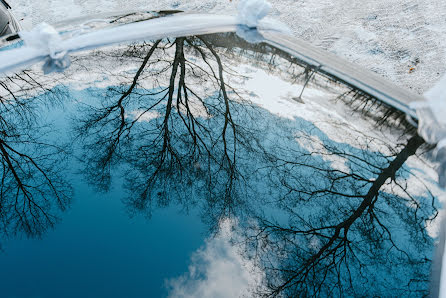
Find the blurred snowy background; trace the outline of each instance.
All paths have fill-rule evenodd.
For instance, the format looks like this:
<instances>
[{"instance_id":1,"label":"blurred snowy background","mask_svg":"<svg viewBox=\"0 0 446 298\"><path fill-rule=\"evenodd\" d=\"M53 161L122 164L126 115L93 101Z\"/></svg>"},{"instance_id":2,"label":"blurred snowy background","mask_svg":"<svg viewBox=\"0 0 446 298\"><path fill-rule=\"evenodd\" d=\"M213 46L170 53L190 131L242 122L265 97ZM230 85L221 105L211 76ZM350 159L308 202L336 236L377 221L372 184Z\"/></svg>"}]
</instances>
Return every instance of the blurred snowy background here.
<instances>
[{"instance_id":1,"label":"blurred snowy background","mask_svg":"<svg viewBox=\"0 0 446 298\"><path fill-rule=\"evenodd\" d=\"M282 21L288 25L296 36L358 64L383 76L403 87L410 88L414 92L421 93L429 89L446 70L446 0L362 0L358 1L340 0L270 0L273 6L272 12L269 16ZM209 12L223 14L235 14L238 0L160 0L156 1L140 0L8 0L18 18L35 25L43 21L51 23L82 15L113 11L176 9L200 12Z\"/></svg>"}]
</instances>

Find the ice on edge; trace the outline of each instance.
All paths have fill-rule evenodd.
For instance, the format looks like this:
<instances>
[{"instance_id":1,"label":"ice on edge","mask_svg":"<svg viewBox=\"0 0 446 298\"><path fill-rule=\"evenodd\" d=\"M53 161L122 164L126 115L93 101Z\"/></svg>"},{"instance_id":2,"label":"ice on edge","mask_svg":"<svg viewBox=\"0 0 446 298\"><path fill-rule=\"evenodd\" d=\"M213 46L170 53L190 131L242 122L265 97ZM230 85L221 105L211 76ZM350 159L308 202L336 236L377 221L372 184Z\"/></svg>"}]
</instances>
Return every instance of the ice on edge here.
<instances>
[{"instance_id":1,"label":"ice on edge","mask_svg":"<svg viewBox=\"0 0 446 298\"><path fill-rule=\"evenodd\" d=\"M19 32L19 35L27 47L34 49L37 51L36 55L44 56L48 55L49 56L46 60L43 66L43 70L45 74L50 73L54 71L61 72L65 69L70 66L70 59L67 54L67 50L61 50L62 39L56 29L44 22L29 31L23 31Z\"/></svg>"},{"instance_id":2,"label":"ice on edge","mask_svg":"<svg viewBox=\"0 0 446 298\"><path fill-rule=\"evenodd\" d=\"M416 109L419 120L418 127L418 133L428 144L436 144L437 146L434 152L434 156L436 160L440 164L437 170L439 177L439 182L442 187L446 187L446 108L446 73L435 85L424 94L426 101L422 102L416 102L410 105L412 108Z\"/></svg>"},{"instance_id":3,"label":"ice on edge","mask_svg":"<svg viewBox=\"0 0 446 298\"><path fill-rule=\"evenodd\" d=\"M62 58L66 53L66 51L58 52L58 46L62 41L60 36L56 29L46 23L41 23L29 31L23 31L19 32L19 35L24 42L26 46L41 50L43 53L48 54L51 58L56 59Z\"/></svg>"},{"instance_id":4,"label":"ice on edge","mask_svg":"<svg viewBox=\"0 0 446 298\"><path fill-rule=\"evenodd\" d=\"M243 0L239 2L237 19L239 23L251 28L256 28L260 20L264 18L268 14L272 7L270 3L264 0Z\"/></svg>"}]
</instances>

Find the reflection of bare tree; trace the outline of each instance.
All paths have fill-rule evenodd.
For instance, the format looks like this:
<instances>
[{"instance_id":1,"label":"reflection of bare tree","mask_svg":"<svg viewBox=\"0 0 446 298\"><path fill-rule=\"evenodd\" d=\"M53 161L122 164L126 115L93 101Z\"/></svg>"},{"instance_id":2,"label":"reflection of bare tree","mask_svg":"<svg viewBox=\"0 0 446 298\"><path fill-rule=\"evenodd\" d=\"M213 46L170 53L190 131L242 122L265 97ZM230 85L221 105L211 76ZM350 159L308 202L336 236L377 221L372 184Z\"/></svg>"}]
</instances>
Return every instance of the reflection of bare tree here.
<instances>
[{"instance_id":1,"label":"reflection of bare tree","mask_svg":"<svg viewBox=\"0 0 446 298\"><path fill-rule=\"evenodd\" d=\"M43 112L42 107L63 96L63 92L57 89L49 90L45 86L45 82L39 82L31 71L23 71L23 72L4 79L0 84L2 88L2 96L0 100L0 155L1 159L0 192L0 224L1 232L5 234L24 232L29 236L38 235L54 224L57 218L57 212L66 208L69 202L69 188L58 173L61 169L65 151L60 147L55 145L55 141L45 136L51 129L39 120L39 112ZM36 94L30 98L30 94Z\"/></svg>"},{"instance_id":2,"label":"reflection of bare tree","mask_svg":"<svg viewBox=\"0 0 446 298\"><path fill-rule=\"evenodd\" d=\"M242 109L249 110L230 99L230 94L241 100L235 89L228 85L224 79L225 71L219 55L205 38L178 38L171 42L158 41L137 49L130 47L125 55L144 58L134 76L123 83L123 87L112 87L108 89L108 95L100 107L87 106L88 116L77 129L86 138L87 158L89 165L87 173L98 187L106 189L110 186L110 172L117 160L122 158L130 168L127 172L127 185L132 194L126 202L135 210L149 210L155 194L157 204L165 205L169 202L173 192L201 192L206 188L210 204L220 205L218 217L230 211L234 205L234 183L237 179L236 154L238 142L247 142L243 129L236 124L231 114L237 105ZM89 139L92 134L95 138Z\"/></svg>"},{"instance_id":3,"label":"reflection of bare tree","mask_svg":"<svg viewBox=\"0 0 446 298\"><path fill-rule=\"evenodd\" d=\"M243 79L228 61L254 60L256 67L273 72L289 83L301 82L297 100L305 96L305 88L326 88L327 78L308 65L302 65L285 53L261 44L249 45L233 36L222 35L168 39L116 48L112 51L96 52L98 62L102 58L137 65L134 71L99 70L116 77L118 84L103 90L89 89L98 102L84 102L76 129L82 139L85 169L88 180L104 191L114 184L112 172L123 170L129 194L125 201L132 212L150 213L153 204L164 206L176 201L186 208L194 203L204 207L205 220L215 229L220 218L243 214L248 216L239 218L239 225L246 228L248 247L255 248L258 264L265 270L268 288L257 293L266 296L332 296L402 294L423 293L430 259L426 254L433 240L425 233L426 224L436 216L433 194L417 180L418 188L413 192L414 177L405 164L424 143L418 136L410 137L402 146L363 135L360 142L353 138L344 143L336 142L312 125L305 124L302 119L284 120L244 100L243 92L231 85L235 78ZM64 95L63 90L36 79L36 74L26 71L1 81L0 116L0 154L1 158L0 193L0 227L5 234L23 231L30 235L40 234L55 222L57 211L65 209L69 202L69 188L60 175L64 151L51 138L51 128L38 120L42 107ZM339 96L354 113L362 112L382 126L402 115L385 106L381 115L371 107L373 100L362 92L351 89ZM361 285L377 279L376 291L368 293L361 290ZM330 132L346 131L329 122ZM82 58L75 57L73 68L82 64ZM382 277L381 271L391 272L388 279ZM85 68L92 72L96 65ZM234 42L241 46L235 49Z\"/></svg>"},{"instance_id":4,"label":"reflection of bare tree","mask_svg":"<svg viewBox=\"0 0 446 298\"><path fill-rule=\"evenodd\" d=\"M374 269L380 267L395 273L405 265L414 277L408 285L400 285L396 292L423 290L425 268L430 263L424 254L432 243L425 231L425 224L435 216L434 197L424 188L418 197L410 190L409 179L415 179L403 165L424 142L416 136L409 139L402 149L370 137L355 145L338 143L302 123L278 120L271 114L244 101L239 91L228 83L237 73L233 72L222 57L226 54L225 38L201 37L188 37L130 46L124 53L103 53L137 61L139 66L135 73L122 75L120 86L108 87L105 97L100 93L101 102L88 105L81 111L86 115L76 129L84 139L86 171L90 181L105 190L112 184L111 171L120 167L125 171L126 185L130 193L126 201L131 210L150 212L153 203L164 207L176 199L184 206L205 202L207 220L215 226L221 217L240 213L240 204L257 219L247 239L254 246L267 275L269 290L258 294L297 296L325 294L347 295L362 294L358 287ZM313 68L303 66L295 67L295 59L289 58L291 73L279 72L289 82L302 81L302 92L306 88L327 84ZM249 48L256 54L256 63L273 67L284 55L260 45ZM276 221L258 211L267 196L276 203L281 217L287 217L288 222ZM361 104L370 104L370 98L352 90L354 96L344 100L359 101L357 111L370 110ZM255 131L262 121L273 123L280 129L266 127L265 131ZM345 160L345 167L334 167L330 161L334 158ZM370 149L379 142L387 154ZM387 116L377 123L382 126L392 120ZM308 150L300 142L312 144ZM399 225L405 235L396 233ZM392 277L388 280L406 280ZM265 214L275 211L263 210ZM269 181L262 180L269 175Z\"/></svg>"},{"instance_id":5,"label":"reflection of bare tree","mask_svg":"<svg viewBox=\"0 0 446 298\"><path fill-rule=\"evenodd\" d=\"M262 261L269 276L268 290L261 293L266 296L303 296L326 295L364 295L360 286L374 279L373 270L382 270L392 263L393 274L409 273L413 277L408 284L390 285L394 287L390 293L413 293L426 291L427 287L429 261L423 252L429 251L432 241L425 231L425 224L436 216L433 195L430 201L425 198L414 197L407 189L407 178L398 177L397 172L404 177L403 165L417 150L424 142L422 138L415 136L408 140L406 145L391 158L374 159L372 155L354 155L340 145L322 144L322 150L297 155L294 160L275 158L274 173L278 175L280 182L288 191L280 207L288 214L288 223L272 220L261 216L253 233L248 238L265 259ZM352 172L334 168L313 160L318 156L336 155L349 161ZM383 295L383 289L376 287L376 294L369 292L370 295ZM392 276L391 280L406 280L405 276ZM312 183L305 177L309 175L316 182ZM283 175L277 172L278 167L282 169ZM394 218L401 221L395 226Z\"/></svg>"}]
</instances>

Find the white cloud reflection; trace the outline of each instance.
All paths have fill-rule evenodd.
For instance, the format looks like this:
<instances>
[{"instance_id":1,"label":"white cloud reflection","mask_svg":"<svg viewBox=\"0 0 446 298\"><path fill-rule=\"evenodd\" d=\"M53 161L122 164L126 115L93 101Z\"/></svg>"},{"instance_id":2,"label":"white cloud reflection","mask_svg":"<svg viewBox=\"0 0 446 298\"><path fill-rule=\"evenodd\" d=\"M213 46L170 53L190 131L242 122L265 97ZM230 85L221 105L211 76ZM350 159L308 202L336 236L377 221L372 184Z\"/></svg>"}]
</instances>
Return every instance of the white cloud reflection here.
<instances>
[{"instance_id":1,"label":"white cloud reflection","mask_svg":"<svg viewBox=\"0 0 446 298\"><path fill-rule=\"evenodd\" d=\"M188 272L178 277L166 281L169 293L169 297L248 297L253 296L253 290L260 285L264 278L264 274L255 264L253 260L249 260L243 257L240 253L243 249L242 245L234 244L240 238L237 234L237 224L234 220L226 219L220 223L220 229L216 236L206 239L205 245L192 254Z\"/></svg>"}]
</instances>

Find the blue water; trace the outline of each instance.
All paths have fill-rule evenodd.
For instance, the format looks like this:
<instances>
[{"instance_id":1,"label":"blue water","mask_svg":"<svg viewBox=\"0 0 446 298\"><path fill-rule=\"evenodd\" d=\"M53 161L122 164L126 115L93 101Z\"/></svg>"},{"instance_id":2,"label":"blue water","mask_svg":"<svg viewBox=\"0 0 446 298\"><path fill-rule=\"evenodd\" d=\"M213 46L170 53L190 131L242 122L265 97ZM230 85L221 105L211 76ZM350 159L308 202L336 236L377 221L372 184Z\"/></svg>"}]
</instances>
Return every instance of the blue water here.
<instances>
[{"instance_id":1,"label":"blue water","mask_svg":"<svg viewBox=\"0 0 446 298\"><path fill-rule=\"evenodd\" d=\"M122 190L116 189L109 194L99 194L78 181L75 186L76 193L72 207L63 217L62 222L53 230L44 235L42 240L13 240L4 244L5 253L0 254L0 266L9 270L0 270L2 297L148 297L165 296L164 279L177 276L186 271L190 254L201 245L204 235L204 229L198 217L182 214L174 207L156 210L150 220L141 216L129 218L120 200L123 195Z\"/></svg>"},{"instance_id":2,"label":"blue water","mask_svg":"<svg viewBox=\"0 0 446 298\"><path fill-rule=\"evenodd\" d=\"M166 279L176 277L187 271L191 254L202 245L207 231L203 224L197 211L193 209L188 213L173 204L168 207L154 209L150 218L142 215L130 216L122 200L129 192L122 188L123 182L118 169L110 191L106 193L99 192L89 185L78 171L81 167L76 159L71 158L68 173L64 174L73 187L74 195L71 207L66 212L59 214L61 219L53 228L43 233L41 239L29 239L20 235L1 242L3 250L0 254L0 297L8 298L17 297L160 297L167 296ZM60 129L67 129L68 119L62 109L70 109L71 104L67 103L63 108L56 108L44 118ZM67 131L60 136L55 130L53 138L68 139Z\"/></svg>"},{"instance_id":3,"label":"blue water","mask_svg":"<svg viewBox=\"0 0 446 298\"><path fill-rule=\"evenodd\" d=\"M0 297L162 297L168 295L165 280L179 276L188 271L191 254L203 245L209 229L202 220L203 210L195 207L186 212L176 204L153 208L150 218L138 214L132 217L122 199L132 195L123 187L125 178L124 164L114 168L110 191L100 192L87 183L84 176L79 173L85 165L73 157L69 162L69 170L64 174L74 188L74 197L70 209L61 215L61 222L56 224L54 229L45 232L40 239L11 239L2 243L4 251L0 255L0 271ZM305 180L304 188L324 189L328 180L324 172L314 168L331 169L331 162L316 153L304 161L307 165L268 169L269 163L241 145L237 151L240 170L246 178L247 187L238 193L246 192L246 205L275 219L284 224L293 218L287 211L270 203L283 196L289 190L277 186L275 179L288 180L290 184ZM370 163L384 168L388 160L382 153L356 147L350 144L333 141L328 134L311 122L301 118L283 119L259 108L255 108L263 122L259 123L252 122L256 119L242 114L236 120L250 128L254 126L264 134L263 145L277 156L293 161L300 154L312 155L310 151L295 141L296 132L317 137L324 146L351 156L365 156ZM296 206L287 206L308 221L320 215L322 220L336 224L343 210L355 205L352 199L339 200L339 206L333 206L327 198L317 203L297 201ZM71 134L72 112L76 111L76 102L67 100L62 107L51 108L51 113L40 111L42 121L51 122L55 129L47 136L61 142L69 142ZM80 91L74 91L62 86L59 91L70 98L99 107L99 100L106 95L106 90L91 88ZM351 171L367 178L375 177L374 168L353 158L346 158L346 164ZM410 235L402 231L393 237L399 242L409 246L408 251L419 254L410 242ZM388 220L394 227L393 220L398 214L381 199L376 205L391 215ZM369 273L387 283L386 277L379 276L383 264L370 264ZM354 186L354 181L346 179L336 186L347 194L353 194L350 183ZM166 183L167 187L180 183L173 174ZM224 188L226 181L222 170L222 179L212 186ZM407 270L394 265L393 269L397 275L405 274ZM403 179L408 177L409 166L399 170ZM179 201L195 201L188 195L180 195ZM220 127L222 119L210 118L215 127ZM218 212L221 197L217 197L213 211ZM82 155L76 150L83 150L74 145L74 155L78 158ZM397 195L387 194L395 202L401 201ZM155 120L140 125L156 127ZM361 236L352 236L358 243L362 241ZM270 170L271 184L265 178ZM176 127L179 136L182 127ZM386 289L380 289L381 293L388 293ZM107 131L105 127L101 127L100 132ZM324 214L333 215L323 219ZM200 197L204 202L208 197ZM201 182L193 180L194 185ZM355 284L362 281L354 279ZM92 139L99 137L93 134ZM212 178L219 180L219 176Z\"/></svg>"}]
</instances>

